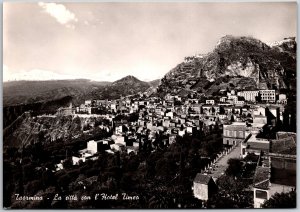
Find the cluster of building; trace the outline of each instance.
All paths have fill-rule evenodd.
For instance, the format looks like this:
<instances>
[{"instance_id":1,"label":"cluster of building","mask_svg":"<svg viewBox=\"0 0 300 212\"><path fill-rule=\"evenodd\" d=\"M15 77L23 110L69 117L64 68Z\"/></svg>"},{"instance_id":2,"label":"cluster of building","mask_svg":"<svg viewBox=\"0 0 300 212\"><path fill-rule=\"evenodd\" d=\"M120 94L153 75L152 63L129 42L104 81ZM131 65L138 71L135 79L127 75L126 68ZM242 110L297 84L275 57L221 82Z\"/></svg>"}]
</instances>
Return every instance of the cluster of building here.
<instances>
[{"instance_id":1,"label":"cluster of building","mask_svg":"<svg viewBox=\"0 0 300 212\"><path fill-rule=\"evenodd\" d=\"M284 191L292 189L294 185L287 187L277 182L276 186L272 182L271 164L282 165L291 172L295 171L295 156L289 152L282 153L288 148L295 148L295 134L291 133L278 132L278 138L274 140L261 137L264 126L275 127L279 122L283 122L284 105L288 102L285 94L276 94L275 90L240 91L236 93L233 89L229 92L220 90L221 95L217 98L199 98L196 93L185 96L167 94L164 98L142 96L133 98L127 97L116 100L89 100L77 107L70 106L66 108L59 108L57 115L71 115L75 116L101 114L110 114L111 137L97 141L93 140L87 142L87 148L81 150L71 158L74 166L87 160L94 160L98 158L98 153L104 151L113 154L119 151L137 154L144 144L148 142L154 151L158 137L163 145L167 146L175 142L176 136L182 136L186 134L195 135L199 132L208 134L216 128L223 129L223 145L228 146L239 146L241 159L250 153L258 154L259 159L253 185L254 199L254 207L258 207L274 193L272 188L289 188ZM198 173L195 179L193 188L195 197L206 201L217 190L215 178L206 173ZM133 120L127 119L133 114L137 115ZM121 114L123 118L117 118ZM274 157L277 162L273 163ZM291 162L292 165L285 165Z\"/></svg>"},{"instance_id":2,"label":"cluster of building","mask_svg":"<svg viewBox=\"0 0 300 212\"><path fill-rule=\"evenodd\" d=\"M272 107L266 108L258 107L252 111L253 122L249 123L245 122L234 122L228 125L223 125L223 144L231 146L240 149L239 158L244 158L249 154L254 154L258 156L255 173L253 176L253 182L252 186L253 194L253 204L254 208L260 208L264 202L272 197L275 193L288 192L292 191L296 189L296 133L290 132L276 132L276 139L263 138L261 134L263 130L262 128L270 123L269 126L276 125L276 122L280 121L280 110L273 106ZM225 173L218 172L217 176L213 173L201 172L195 177L193 187L194 196L199 199L206 201L217 191L217 187L216 180ZM267 116L268 113L272 114L274 116ZM214 166L213 162L210 166Z\"/></svg>"},{"instance_id":3,"label":"cluster of building","mask_svg":"<svg viewBox=\"0 0 300 212\"><path fill-rule=\"evenodd\" d=\"M220 98L220 102L227 102L233 104L239 105L243 105L247 102L252 103L260 102L269 103L287 104L287 99L286 94L276 94L276 90L261 90L241 91L237 92L237 94L234 90L230 92L227 92L227 95ZM222 91L225 92L225 90Z\"/></svg>"}]
</instances>

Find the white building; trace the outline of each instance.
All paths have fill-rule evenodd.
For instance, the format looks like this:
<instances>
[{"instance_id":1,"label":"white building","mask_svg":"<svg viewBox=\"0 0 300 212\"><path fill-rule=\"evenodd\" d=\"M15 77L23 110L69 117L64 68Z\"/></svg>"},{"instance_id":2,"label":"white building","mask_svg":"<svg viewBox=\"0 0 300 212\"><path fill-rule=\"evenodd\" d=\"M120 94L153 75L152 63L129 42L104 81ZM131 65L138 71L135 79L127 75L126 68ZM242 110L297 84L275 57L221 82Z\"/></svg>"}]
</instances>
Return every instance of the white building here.
<instances>
[{"instance_id":1,"label":"white building","mask_svg":"<svg viewBox=\"0 0 300 212\"><path fill-rule=\"evenodd\" d=\"M121 143L114 143L116 144L111 144L110 146L111 150L120 151L121 151L125 149L125 145Z\"/></svg>"},{"instance_id":2,"label":"white building","mask_svg":"<svg viewBox=\"0 0 300 212\"><path fill-rule=\"evenodd\" d=\"M260 107L258 107L254 110L253 110L252 114L253 113L252 115L254 116L255 115L259 115L266 116L266 108L264 107L258 106Z\"/></svg>"},{"instance_id":3,"label":"white building","mask_svg":"<svg viewBox=\"0 0 300 212\"><path fill-rule=\"evenodd\" d=\"M186 132L190 134L194 134L195 133L197 128L195 127L197 126L187 126L186 131Z\"/></svg>"},{"instance_id":4,"label":"white building","mask_svg":"<svg viewBox=\"0 0 300 212\"><path fill-rule=\"evenodd\" d=\"M110 106L111 110L115 112L117 112L117 108L118 108L116 103L112 103Z\"/></svg>"},{"instance_id":5,"label":"white building","mask_svg":"<svg viewBox=\"0 0 300 212\"><path fill-rule=\"evenodd\" d=\"M278 102L282 104L287 104L287 99L286 94L279 94L279 98Z\"/></svg>"},{"instance_id":6,"label":"white building","mask_svg":"<svg viewBox=\"0 0 300 212\"><path fill-rule=\"evenodd\" d=\"M239 91L237 95L243 97L245 97L243 98L247 101L255 102L256 101L256 97L259 95L259 91L241 91L240 93Z\"/></svg>"},{"instance_id":7,"label":"white building","mask_svg":"<svg viewBox=\"0 0 300 212\"><path fill-rule=\"evenodd\" d=\"M174 116L174 113L171 111L166 113L166 117L170 117L172 120Z\"/></svg>"},{"instance_id":8,"label":"white building","mask_svg":"<svg viewBox=\"0 0 300 212\"><path fill-rule=\"evenodd\" d=\"M276 95L275 90L260 90L261 98L262 101L271 102L275 102L276 98Z\"/></svg>"},{"instance_id":9,"label":"white building","mask_svg":"<svg viewBox=\"0 0 300 212\"><path fill-rule=\"evenodd\" d=\"M217 186L214 181L212 177L208 175L204 174L198 173L195 178L193 182L193 186L192 188L194 195L195 198L206 201L216 192L217 192Z\"/></svg>"},{"instance_id":10,"label":"white building","mask_svg":"<svg viewBox=\"0 0 300 212\"><path fill-rule=\"evenodd\" d=\"M215 104L215 100L206 100L206 104L209 104L214 105Z\"/></svg>"},{"instance_id":11,"label":"white building","mask_svg":"<svg viewBox=\"0 0 300 212\"><path fill-rule=\"evenodd\" d=\"M228 97L221 97L220 100L220 102L226 102L227 98Z\"/></svg>"},{"instance_id":12,"label":"white building","mask_svg":"<svg viewBox=\"0 0 300 212\"><path fill-rule=\"evenodd\" d=\"M245 103L245 101L241 100L239 101L238 99L236 102L235 100L235 105L239 106L243 106Z\"/></svg>"},{"instance_id":13,"label":"white building","mask_svg":"<svg viewBox=\"0 0 300 212\"><path fill-rule=\"evenodd\" d=\"M85 100L85 105L87 106L91 106L92 102L92 100Z\"/></svg>"},{"instance_id":14,"label":"white building","mask_svg":"<svg viewBox=\"0 0 300 212\"><path fill-rule=\"evenodd\" d=\"M92 141L88 141L87 145L87 149L92 155L98 152L100 150L98 149L100 144L102 144L102 141L98 141L90 140Z\"/></svg>"}]
</instances>

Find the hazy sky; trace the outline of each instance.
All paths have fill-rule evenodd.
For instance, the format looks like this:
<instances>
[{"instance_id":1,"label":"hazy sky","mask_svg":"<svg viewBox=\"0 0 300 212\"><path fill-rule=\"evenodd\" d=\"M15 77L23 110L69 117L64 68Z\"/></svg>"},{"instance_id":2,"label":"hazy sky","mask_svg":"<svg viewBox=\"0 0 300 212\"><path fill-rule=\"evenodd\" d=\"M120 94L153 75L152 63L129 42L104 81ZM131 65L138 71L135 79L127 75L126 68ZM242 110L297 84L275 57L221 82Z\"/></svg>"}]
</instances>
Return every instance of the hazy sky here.
<instances>
[{"instance_id":1,"label":"hazy sky","mask_svg":"<svg viewBox=\"0 0 300 212\"><path fill-rule=\"evenodd\" d=\"M172 68L183 61L184 57L200 53L207 53L213 49L220 37L228 34L235 35L252 36L268 43L291 36L296 36L297 26L297 3L183 3L4 3L3 10L3 46L4 50L3 61L4 81L18 79L35 80L77 78L85 78L100 81L113 81L128 75L133 75L142 80L153 80L161 77Z\"/></svg>"}]
</instances>

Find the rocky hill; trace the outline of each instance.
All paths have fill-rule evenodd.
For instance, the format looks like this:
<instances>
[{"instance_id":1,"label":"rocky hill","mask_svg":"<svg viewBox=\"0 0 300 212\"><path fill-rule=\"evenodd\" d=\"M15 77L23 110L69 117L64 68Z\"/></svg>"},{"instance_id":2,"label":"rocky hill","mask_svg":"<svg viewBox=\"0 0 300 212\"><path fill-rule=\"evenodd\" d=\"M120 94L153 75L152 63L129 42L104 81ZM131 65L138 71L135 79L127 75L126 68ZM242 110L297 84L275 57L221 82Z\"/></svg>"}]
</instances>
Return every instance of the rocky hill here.
<instances>
[{"instance_id":1,"label":"rocky hill","mask_svg":"<svg viewBox=\"0 0 300 212\"><path fill-rule=\"evenodd\" d=\"M17 119L15 123L4 129L3 138L4 143L3 144L5 148L5 146L16 147L18 148L22 146L26 147L27 146L36 143L49 144L53 142L69 142L73 140L73 139L82 138L82 139L89 136L94 135L101 131L101 126L103 122L108 121L103 118L99 117L83 117L61 116L41 115L43 116L34 116L30 113L25 113ZM104 127L102 130L106 131L109 130ZM96 128L92 128L93 125Z\"/></svg>"},{"instance_id":2,"label":"rocky hill","mask_svg":"<svg viewBox=\"0 0 300 212\"><path fill-rule=\"evenodd\" d=\"M244 37L226 36L221 38L212 52L205 54L186 57L184 62L180 63L163 77L157 91L164 94L168 92L176 94L186 94L187 92L194 91L202 93L212 94L221 89L233 88L242 90L253 89L286 89L295 91L296 87L296 43L295 38L287 38L282 41L273 44L269 46L257 39L250 37Z\"/></svg>"},{"instance_id":3,"label":"rocky hill","mask_svg":"<svg viewBox=\"0 0 300 212\"><path fill-rule=\"evenodd\" d=\"M92 97L98 99L117 99L121 97L121 96L125 96L137 94L137 93L146 91L151 85L150 83L142 81L133 76L129 75L106 86L105 87L94 90L87 94L87 97Z\"/></svg>"},{"instance_id":4,"label":"rocky hill","mask_svg":"<svg viewBox=\"0 0 300 212\"><path fill-rule=\"evenodd\" d=\"M154 88L158 86L160 82L160 79L156 79L158 80L155 80L148 82L151 86L152 87Z\"/></svg>"}]
</instances>

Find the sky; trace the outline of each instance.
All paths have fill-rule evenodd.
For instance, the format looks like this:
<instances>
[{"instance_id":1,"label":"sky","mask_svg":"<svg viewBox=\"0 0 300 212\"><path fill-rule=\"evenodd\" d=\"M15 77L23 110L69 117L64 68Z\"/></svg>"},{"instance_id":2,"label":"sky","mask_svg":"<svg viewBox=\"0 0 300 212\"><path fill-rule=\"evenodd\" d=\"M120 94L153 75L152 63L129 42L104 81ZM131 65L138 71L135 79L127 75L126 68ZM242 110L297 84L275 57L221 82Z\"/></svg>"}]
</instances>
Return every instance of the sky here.
<instances>
[{"instance_id":1,"label":"sky","mask_svg":"<svg viewBox=\"0 0 300 212\"><path fill-rule=\"evenodd\" d=\"M4 2L3 7L3 81L24 80L77 79L82 78L98 81L114 81L131 74L141 80L148 81L160 78L177 65L183 61L184 57L212 51L221 37L226 35L245 36L251 36L259 39L266 43L271 43L291 36L296 37L297 27L297 3L203 3L198 2L188 3L183 2L171 3L47 3L40 2L26 3L12 3Z\"/></svg>"}]
</instances>

